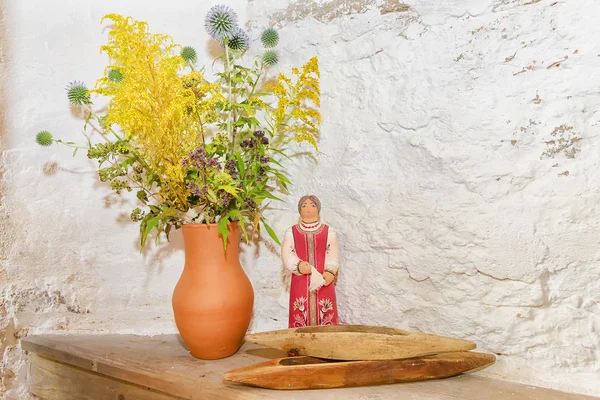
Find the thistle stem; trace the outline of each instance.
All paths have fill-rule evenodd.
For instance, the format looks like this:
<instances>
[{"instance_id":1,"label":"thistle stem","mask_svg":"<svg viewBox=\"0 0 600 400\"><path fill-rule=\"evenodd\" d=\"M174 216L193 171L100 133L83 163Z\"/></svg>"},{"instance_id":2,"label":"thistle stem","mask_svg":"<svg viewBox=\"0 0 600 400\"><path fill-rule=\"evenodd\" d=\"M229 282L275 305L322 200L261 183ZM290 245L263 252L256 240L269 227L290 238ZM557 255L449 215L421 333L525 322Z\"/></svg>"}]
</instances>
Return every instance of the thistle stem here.
<instances>
[{"instance_id":1,"label":"thistle stem","mask_svg":"<svg viewBox=\"0 0 600 400\"><path fill-rule=\"evenodd\" d=\"M65 142L60 139L55 139L53 140L57 143L59 143L68 147L76 148L81 149L88 149L88 147L80 146L78 145Z\"/></svg>"},{"instance_id":2,"label":"thistle stem","mask_svg":"<svg viewBox=\"0 0 600 400\"><path fill-rule=\"evenodd\" d=\"M227 130L228 136L232 135L231 126L231 102L232 90L231 85L232 87L231 78L231 67L229 58L228 41L229 40L225 39L224 44L226 57L225 60L225 67L227 75L228 93L228 98L227 100L229 108L227 118Z\"/></svg>"}]
</instances>

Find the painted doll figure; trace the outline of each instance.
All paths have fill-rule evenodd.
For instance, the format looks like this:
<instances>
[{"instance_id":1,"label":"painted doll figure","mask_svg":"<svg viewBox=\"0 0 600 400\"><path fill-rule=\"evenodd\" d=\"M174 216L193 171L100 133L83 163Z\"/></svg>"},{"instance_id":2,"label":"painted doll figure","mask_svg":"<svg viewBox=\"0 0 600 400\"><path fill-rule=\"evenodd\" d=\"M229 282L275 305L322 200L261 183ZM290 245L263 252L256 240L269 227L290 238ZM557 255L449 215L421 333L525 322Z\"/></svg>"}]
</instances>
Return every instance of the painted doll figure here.
<instances>
[{"instance_id":1,"label":"painted doll figure","mask_svg":"<svg viewBox=\"0 0 600 400\"><path fill-rule=\"evenodd\" d=\"M297 206L302 221L287 230L282 245L282 259L286 268L292 272L289 308L289 328L316 325L327 325L338 324L338 314L336 300L335 286L339 265L339 249L336 232L328 226L320 221L321 203L316 196L310 195L301 198Z\"/></svg>"}]
</instances>

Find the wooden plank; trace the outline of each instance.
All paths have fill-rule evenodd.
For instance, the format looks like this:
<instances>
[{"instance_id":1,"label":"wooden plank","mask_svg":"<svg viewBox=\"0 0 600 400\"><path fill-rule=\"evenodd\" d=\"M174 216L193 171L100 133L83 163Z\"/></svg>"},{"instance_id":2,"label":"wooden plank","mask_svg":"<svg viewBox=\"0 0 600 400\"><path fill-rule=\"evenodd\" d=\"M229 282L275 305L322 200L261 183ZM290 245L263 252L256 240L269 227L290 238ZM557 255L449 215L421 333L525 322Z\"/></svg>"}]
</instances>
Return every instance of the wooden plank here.
<instances>
[{"instance_id":1,"label":"wooden plank","mask_svg":"<svg viewBox=\"0 0 600 400\"><path fill-rule=\"evenodd\" d=\"M445 378L480 369L495 363L495 355L472 352L456 352L416 358L396 360L342 361L331 361L310 357L289 357L269 361L226 372L223 380L264 388L284 390L317 389L324 389L388 384Z\"/></svg>"},{"instance_id":2,"label":"wooden plank","mask_svg":"<svg viewBox=\"0 0 600 400\"><path fill-rule=\"evenodd\" d=\"M189 399L204 399L206 395L217 396L223 394L222 375L225 369L223 365L235 365L235 368L247 365L247 358L252 356L246 355L218 360L205 361L196 359L189 354L178 335L169 335L150 337L131 335L42 335L26 337L22 342L22 348L35 353L48 359L76 366L82 369L142 386L151 388L155 391ZM237 388L226 389L234 399L237 393L244 392ZM262 362L261 357L251 357Z\"/></svg>"},{"instance_id":3,"label":"wooden plank","mask_svg":"<svg viewBox=\"0 0 600 400\"><path fill-rule=\"evenodd\" d=\"M221 360L205 361L196 359L189 355L177 335L164 335L149 337L130 335L43 335L26 337L22 341L23 348L49 359L73 365L79 365L85 370L140 386L152 388L155 392L191 399L303 399L316 398L326 400L360 398L371 399L468 400L496 400L509 398L513 400L591 400L595 398L485 378L472 374L434 381L396 384L392 385L301 391L279 391L250 387L222 381L224 372L254 364L270 359L286 357L286 353L246 343L235 355Z\"/></svg>"},{"instance_id":4,"label":"wooden plank","mask_svg":"<svg viewBox=\"0 0 600 400\"><path fill-rule=\"evenodd\" d=\"M467 351L476 348L476 344L469 341L418 332L409 332L394 328L382 326L354 325L332 325L328 326L313 326L265 332L246 335L245 340L249 342L282 350L291 354L338 360L385 360L410 358L431 355L448 352Z\"/></svg>"},{"instance_id":5,"label":"wooden plank","mask_svg":"<svg viewBox=\"0 0 600 400\"><path fill-rule=\"evenodd\" d=\"M123 381L114 379L82 369L34 355L31 360L29 377L31 393L46 400L93 400L97 399L114 400L174 400L182 398L156 392L148 388L136 385Z\"/></svg>"}]
</instances>

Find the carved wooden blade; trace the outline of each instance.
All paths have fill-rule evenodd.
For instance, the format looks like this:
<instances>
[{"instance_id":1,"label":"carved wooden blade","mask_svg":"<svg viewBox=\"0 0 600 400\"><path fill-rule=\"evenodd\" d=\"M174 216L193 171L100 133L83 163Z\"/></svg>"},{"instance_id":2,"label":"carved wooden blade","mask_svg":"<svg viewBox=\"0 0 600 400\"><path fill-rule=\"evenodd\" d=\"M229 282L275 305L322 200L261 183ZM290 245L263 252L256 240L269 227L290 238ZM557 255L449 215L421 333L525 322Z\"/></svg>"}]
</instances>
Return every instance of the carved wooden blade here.
<instances>
[{"instance_id":1,"label":"carved wooden blade","mask_svg":"<svg viewBox=\"0 0 600 400\"><path fill-rule=\"evenodd\" d=\"M490 354L471 352L453 352L423 357L398 360L363 361L330 361L309 357L293 357L277 359L229 371L224 374L224 380L264 388L284 390L338 388L345 387L387 384L445 378L487 367L495 362L495 356Z\"/></svg>"},{"instance_id":2,"label":"carved wooden blade","mask_svg":"<svg viewBox=\"0 0 600 400\"><path fill-rule=\"evenodd\" d=\"M356 325L332 325L328 326L315 326L265 332L246 335L246 341L286 351L293 354L336 360L386 360L411 358L449 352L466 351L476 348L476 344L470 341L416 332L409 332L394 328L382 326Z\"/></svg>"}]
</instances>

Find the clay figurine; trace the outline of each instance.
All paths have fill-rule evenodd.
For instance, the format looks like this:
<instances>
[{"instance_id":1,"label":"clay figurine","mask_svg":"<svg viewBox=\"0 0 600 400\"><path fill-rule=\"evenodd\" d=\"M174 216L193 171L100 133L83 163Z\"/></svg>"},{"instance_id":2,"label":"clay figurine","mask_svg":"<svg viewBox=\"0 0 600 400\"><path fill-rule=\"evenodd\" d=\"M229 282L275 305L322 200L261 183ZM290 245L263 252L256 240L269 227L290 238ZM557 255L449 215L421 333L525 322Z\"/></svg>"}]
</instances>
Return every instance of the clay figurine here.
<instances>
[{"instance_id":1,"label":"clay figurine","mask_svg":"<svg viewBox=\"0 0 600 400\"><path fill-rule=\"evenodd\" d=\"M300 222L287 230L282 245L282 259L285 267L292 272L290 294L288 328L319 325L333 325L338 324L338 314L335 288L339 266L339 248L336 232L326 224L321 223L320 216L321 204L319 199L312 194L301 198L298 204L298 210L300 214Z\"/></svg>"}]
</instances>

